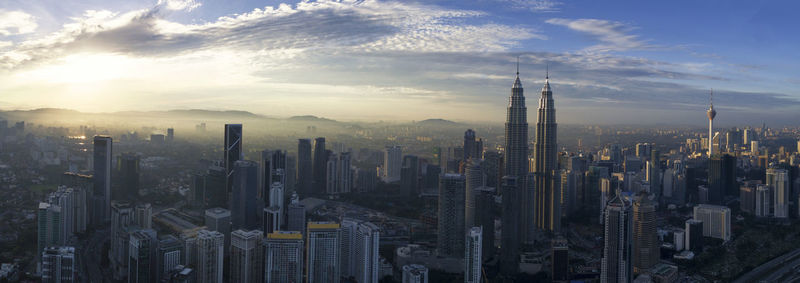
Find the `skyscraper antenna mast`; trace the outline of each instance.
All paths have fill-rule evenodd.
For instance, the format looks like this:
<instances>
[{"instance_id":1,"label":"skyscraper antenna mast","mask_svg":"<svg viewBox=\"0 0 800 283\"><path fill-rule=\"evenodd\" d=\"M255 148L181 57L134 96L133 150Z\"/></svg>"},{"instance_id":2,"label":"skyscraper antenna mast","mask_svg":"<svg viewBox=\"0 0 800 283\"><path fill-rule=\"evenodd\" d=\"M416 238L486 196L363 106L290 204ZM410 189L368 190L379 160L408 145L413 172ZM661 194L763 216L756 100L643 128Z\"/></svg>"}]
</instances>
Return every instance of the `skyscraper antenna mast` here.
<instances>
[{"instance_id":1,"label":"skyscraper antenna mast","mask_svg":"<svg viewBox=\"0 0 800 283\"><path fill-rule=\"evenodd\" d=\"M517 77L519 74L519 56L517 56L516 72Z\"/></svg>"},{"instance_id":2,"label":"skyscraper antenna mast","mask_svg":"<svg viewBox=\"0 0 800 283\"><path fill-rule=\"evenodd\" d=\"M547 62L546 65L546 79L549 79L549 62Z\"/></svg>"}]
</instances>

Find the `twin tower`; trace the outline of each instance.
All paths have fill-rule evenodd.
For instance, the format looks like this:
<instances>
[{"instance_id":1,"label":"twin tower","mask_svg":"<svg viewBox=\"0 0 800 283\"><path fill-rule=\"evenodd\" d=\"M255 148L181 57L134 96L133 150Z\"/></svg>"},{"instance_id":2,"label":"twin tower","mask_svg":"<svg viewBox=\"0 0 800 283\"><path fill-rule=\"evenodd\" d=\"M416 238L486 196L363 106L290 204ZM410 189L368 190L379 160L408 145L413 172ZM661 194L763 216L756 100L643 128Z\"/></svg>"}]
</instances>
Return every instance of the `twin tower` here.
<instances>
[{"instance_id":1,"label":"twin tower","mask_svg":"<svg viewBox=\"0 0 800 283\"><path fill-rule=\"evenodd\" d=\"M507 198L509 201L518 203L504 203L504 206L514 207L516 211L506 211L504 217L504 225L509 224L516 226L518 238L527 243L532 243L535 238L536 230L541 230L557 232L560 226L560 191L557 158L557 128L553 94L550 86L548 73L539 99L538 114L533 146L533 160L529 162L527 111L523 89L519 76L519 66L517 65L517 75L513 85L508 107L505 128L504 161L505 175L516 179L515 183L518 199Z\"/></svg>"}]
</instances>

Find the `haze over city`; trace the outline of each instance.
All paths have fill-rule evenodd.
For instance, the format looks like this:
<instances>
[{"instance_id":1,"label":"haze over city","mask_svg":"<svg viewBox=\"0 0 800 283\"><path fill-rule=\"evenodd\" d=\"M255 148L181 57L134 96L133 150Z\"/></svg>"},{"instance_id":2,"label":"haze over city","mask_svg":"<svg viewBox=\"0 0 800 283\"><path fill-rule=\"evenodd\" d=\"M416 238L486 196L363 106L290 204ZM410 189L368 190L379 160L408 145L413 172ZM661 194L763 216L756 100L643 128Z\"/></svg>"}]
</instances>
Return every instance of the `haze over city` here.
<instances>
[{"instance_id":1,"label":"haze over city","mask_svg":"<svg viewBox=\"0 0 800 283\"><path fill-rule=\"evenodd\" d=\"M561 124L653 124L658 123L700 125L710 89L714 90L722 125L771 123L784 125L794 121L800 106L796 21L791 12L799 7L791 1L629 2L522 0L440 1L307 1L284 3L280 1L232 1L163 0L157 1L7 1L0 3L0 109L64 108L88 112L142 111L182 109L239 110L276 117L310 114L339 120L419 120L437 118L463 121L502 122L508 80L513 77L515 60L520 58L520 75L527 86L541 86L547 64L557 89Z\"/></svg>"}]
</instances>

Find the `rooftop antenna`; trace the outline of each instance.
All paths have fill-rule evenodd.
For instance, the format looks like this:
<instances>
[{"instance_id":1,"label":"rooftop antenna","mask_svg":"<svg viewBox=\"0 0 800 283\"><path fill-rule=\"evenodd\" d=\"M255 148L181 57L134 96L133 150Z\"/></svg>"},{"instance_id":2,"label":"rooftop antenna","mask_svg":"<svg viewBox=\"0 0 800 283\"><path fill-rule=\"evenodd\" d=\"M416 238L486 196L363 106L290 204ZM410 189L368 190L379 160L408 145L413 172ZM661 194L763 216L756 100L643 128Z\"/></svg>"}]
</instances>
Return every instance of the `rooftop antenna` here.
<instances>
[{"instance_id":1,"label":"rooftop antenna","mask_svg":"<svg viewBox=\"0 0 800 283\"><path fill-rule=\"evenodd\" d=\"M549 62L547 62L546 65L546 79L549 79Z\"/></svg>"},{"instance_id":2,"label":"rooftop antenna","mask_svg":"<svg viewBox=\"0 0 800 283\"><path fill-rule=\"evenodd\" d=\"M517 56L516 72L517 77L519 74L519 56Z\"/></svg>"}]
</instances>

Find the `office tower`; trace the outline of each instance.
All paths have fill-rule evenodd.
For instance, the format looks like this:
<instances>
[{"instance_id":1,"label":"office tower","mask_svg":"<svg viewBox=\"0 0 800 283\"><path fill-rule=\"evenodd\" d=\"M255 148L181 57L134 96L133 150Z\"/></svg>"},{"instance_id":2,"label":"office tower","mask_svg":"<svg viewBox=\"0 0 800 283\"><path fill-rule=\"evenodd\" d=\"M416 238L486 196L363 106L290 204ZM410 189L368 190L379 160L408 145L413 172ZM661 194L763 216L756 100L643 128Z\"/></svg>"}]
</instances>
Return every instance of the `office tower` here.
<instances>
[{"instance_id":1,"label":"office tower","mask_svg":"<svg viewBox=\"0 0 800 283\"><path fill-rule=\"evenodd\" d=\"M657 226L655 212L655 206L650 199L648 195L642 195L634 202L633 209L633 271L637 274L641 274L652 267L659 262L660 256L660 246L657 233Z\"/></svg>"},{"instance_id":2,"label":"office tower","mask_svg":"<svg viewBox=\"0 0 800 283\"><path fill-rule=\"evenodd\" d=\"M288 215L287 231L296 231L301 233L305 233L305 226L306 222L305 213L305 207L299 200L299 196L295 193L291 198L287 213Z\"/></svg>"},{"instance_id":3,"label":"office tower","mask_svg":"<svg viewBox=\"0 0 800 283\"><path fill-rule=\"evenodd\" d=\"M658 162L651 161L647 161L645 173L646 173L646 180L650 185L650 189L649 193L658 196L662 196L661 179L661 171Z\"/></svg>"},{"instance_id":4,"label":"office tower","mask_svg":"<svg viewBox=\"0 0 800 283\"><path fill-rule=\"evenodd\" d=\"M723 204L725 194L726 195L735 195L738 188L738 184L736 181L736 158L728 154L713 155L710 160L708 179L709 187L709 203L712 204L719 205Z\"/></svg>"},{"instance_id":5,"label":"office tower","mask_svg":"<svg viewBox=\"0 0 800 283\"><path fill-rule=\"evenodd\" d=\"M276 182L272 184L269 190L269 203L264 204L266 207L273 208L277 213L277 221L275 224L276 229L280 229L283 225L284 221L283 219L285 214L284 206L284 196L285 192L284 185Z\"/></svg>"},{"instance_id":6,"label":"office tower","mask_svg":"<svg viewBox=\"0 0 800 283\"><path fill-rule=\"evenodd\" d=\"M630 204L621 196L618 190L616 196L608 202L604 216L604 241L603 256L601 264L601 283L614 282L632 282L632 249L631 245L632 239L632 221Z\"/></svg>"},{"instance_id":7,"label":"office tower","mask_svg":"<svg viewBox=\"0 0 800 283\"><path fill-rule=\"evenodd\" d=\"M277 150L273 151L267 150L261 151L261 156L259 178L259 197L263 199L266 208L272 200L269 197L271 187L276 183L280 184L285 188L289 182L287 177L288 170L287 159L287 155L285 151Z\"/></svg>"},{"instance_id":8,"label":"office tower","mask_svg":"<svg viewBox=\"0 0 800 283\"><path fill-rule=\"evenodd\" d=\"M77 274L78 270L76 264L76 255L74 247L62 246L52 246L44 249L41 255L42 259L41 282L44 283L68 283L77 282Z\"/></svg>"},{"instance_id":9,"label":"office tower","mask_svg":"<svg viewBox=\"0 0 800 283\"><path fill-rule=\"evenodd\" d=\"M348 152L341 152L337 154L332 154L329 158L327 165L326 186L326 193L329 195L336 195L350 192L353 185L353 176L351 162L351 154Z\"/></svg>"},{"instance_id":10,"label":"office tower","mask_svg":"<svg viewBox=\"0 0 800 283\"><path fill-rule=\"evenodd\" d=\"M263 282L264 270L263 272L264 264L263 249L262 245L263 233L258 230L247 231L241 230L236 230L231 233L230 262L230 282Z\"/></svg>"},{"instance_id":11,"label":"office tower","mask_svg":"<svg viewBox=\"0 0 800 283\"><path fill-rule=\"evenodd\" d=\"M754 215L757 217L773 217L773 188L767 185L758 184L755 188L755 201L754 208L755 210Z\"/></svg>"},{"instance_id":12,"label":"office tower","mask_svg":"<svg viewBox=\"0 0 800 283\"><path fill-rule=\"evenodd\" d=\"M115 280L121 280L128 275L127 269L128 265L129 238L131 230L136 229L128 229L134 221L134 213L130 203L116 201L111 204L110 251L110 264L112 271L112 275Z\"/></svg>"},{"instance_id":13,"label":"office tower","mask_svg":"<svg viewBox=\"0 0 800 283\"><path fill-rule=\"evenodd\" d=\"M224 235L225 239L224 248L226 255L230 245L231 227L231 211L219 207L208 209L205 212L205 222L204 224L209 231L215 231L219 232Z\"/></svg>"},{"instance_id":14,"label":"office tower","mask_svg":"<svg viewBox=\"0 0 800 283\"><path fill-rule=\"evenodd\" d=\"M335 153L331 153L328 157L325 169L326 169L324 190L323 193L327 195L333 194L337 191L338 177L337 171L339 164L339 156Z\"/></svg>"},{"instance_id":15,"label":"office tower","mask_svg":"<svg viewBox=\"0 0 800 283\"><path fill-rule=\"evenodd\" d=\"M207 168L206 174L203 176L204 206L206 208L221 207L228 207L230 204L230 198L226 183L227 178L224 166L212 165Z\"/></svg>"},{"instance_id":16,"label":"office tower","mask_svg":"<svg viewBox=\"0 0 800 283\"><path fill-rule=\"evenodd\" d=\"M481 167L482 161L483 160L475 158L466 162L465 169L464 168L466 189L465 198L465 227L474 227L476 214L475 215L476 205L476 190L479 188L484 186L485 182L485 176Z\"/></svg>"},{"instance_id":17,"label":"office tower","mask_svg":"<svg viewBox=\"0 0 800 283\"><path fill-rule=\"evenodd\" d=\"M694 252L698 254L703 251L703 232L705 224L701 220L693 219L688 219L685 223L685 236L686 238L685 243L686 249Z\"/></svg>"},{"instance_id":18,"label":"office tower","mask_svg":"<svg viewBox=\"0 0 800 283\"><path fill-rule=\"evenodd\" d=\"M383 178L384 182L389 183L400 181L401 176L402 160L402 148L399 146L387 146L384 151L384 156L383 171L384 173Z\"/></svg>"},{"instance_id":19,"label":"office tower","mask_svg":"<svg viewBox=\"0 0 800 283\"><path fill-rule=\"evenodd\" d=\"M553 282L569 282L569 253L568 244L567 240L561 237L559 237L551 241L551 270L552 278Z\"/></svg>"},{"instance_id":20,"label":"office tower","mask_svg":"<svg viewBox=\"0 0 800 283\"><path fill-rule=\"evenodd\" d=\"M233 183L235 167L235 163L243 158L242 137L243 130L241 124L225 124L224 143L224 165L226 177L226 193L230 195L233 190Z\"/></svg>"},{"instance_id":21,"label":"office tower","mask_svg":"<svg viewBox=\"0 0 800 283\"><path fill-rule=\"evenodd\" d=\"M93 177L94 183L94 194L99 197L103 202L99 204L101 208L96 210L101 213L95 214L103 221L108 221L110 217L111 203L111 177L112 163L111 165L113 141L111 137L105 136L95 136L94 139L93 165L94 171Z\"/></svg>"},{"instance_id":22,"label":"office tower","mask_svg":"<svg viewBox=\"0 0 800 283\"><path fill-rule=\"evenodd\" d=\"M196 246L197 244L196 280L197 283L212 283L223 282L223 267L225 235L216 231L201 230L197 232Z\"/></svg>"},{"instance_id":23,"label":"office tower","mask_svg":"<svg viewBox=\"0 0 800 283\"><path fill-rule=\"evenodd\" d=\"M128 282L133 283L155 282L160 278L157 274L157 260L158 242L155 230L139 230L130 234L129 247L128 270Z\"/></svg>"},{"instance_id":24,"label":"office tower","mask_svg":"<svg viewBox=\"0 0 800 283\"><path fill-rule=\"evenodd\" d=\"M315 195L320 194L324 194L326 187L327 165L329 153L326 149L325 144L325 137L319 137L314 140L313 165L313 190L312 194Z\"/></svg>"},{"instance_id":25,"label":"office tower","mask_svg":"<svg viewBox=\"0 0 800 283\"><path fill-rule=\"evenodd\" d=\"M37 213L37 224L38 228L37 232L38 236L37 243L37 248L38 254L41 254L48 246L59 245L63 242L59 239L62 235L61 231L62 225L61 208L57 205L52 205L46 202L40 202Z\"/></svg>"},{"instance_id":26,"label":"office tower","mask_svg":"<svg viewBox=\"0 0 800 283\"><path fill-rule=\"evenodd\" d=\"M134 218L137 226L143 229L152 229L152 208L150 203L140 204L136 205L135 210Z\"/></svg>"},{"instance_id":27,"label":"office tower","mask_svg":"<svg viewBox=\"0 0 800 283\"><path fill-rule=\"evenodd\" d=\"M465 257L464 261L465 269L464 273L465 283L481 283L482 265L483 260L482 253L482 227L472 227L467 233L465 239Z\"/></svg>"},{"instance_id":28,"label":"office tower","mask_svg":"<svg viewBox=\"0 0 800 283\"><path fill-rule=\"evenodd\" d=\"M171 142L174 141L174 128L168 128L167 131L167 138L166 136L167 141Z\"/></svg>"},{"instance_id":29,"label":"office tower","mask_svg":"<svg viewBox=\"0 0 800 283\"><path fill-rule=\"evenodd\" d=\"M379 265L380 261L379 252L380 233L378 227L371 223L348 218L344 218L341 225L340 266L340 276L346 278L351 277L355 278L356 282L373 282L377 283L379 279Z\"/></svg>"},{"instance_id":30,"label":"office tower","mask_svg":"<svg viewBox=\"0 0 800 283\"><path fill-rule=\"evenodd\" d=\"M428 268L422 265L416 264L412 264L408 265L404 265L402 268L402 283L428 283Z\"/></svg>"},{"instance_id":31,"label":"office tower","mask_svg":"<svg viewBox=\"0 0 800 283\"><path fill-rule=\"evenodd\" d=\"M421 193L420 182L420 162L418 157L414 155L407 155L402 158L401 179L401 189L409 194L407 195L414 197Z\"/></svg>"},{"instance_id":32,"label":"office tower","mask_svg":"<svg viewBox=\"0 0 800 283\"><path fill-rule=\"evenodd\" d=\"M356 182L355 186L358 192L370 192L374 190L377 184L378 180L377 174L376 174L375 170L362 169L360 167L356 172Z\"/></svg>"},{"instance_id":33,"label":"office tower","mask_svg":"<svg viewBox=\"0 0 800 283\"><path fill-rule=\"evenodd\" d=\"M340 247L340 224L331 222L309 222L307 225L306 260L306 276L307 282L338 282L340 273L339 267Z\"/></svg>"},{"instance_id":34,"label":"office tower","mask_svg":"<svg viewBox=\"0 0 800 283\"><path fill-rule=\"evenodd\" d=\"M774 217L779 218L789 218L789 204L791 185L789 176L789 172L785 169L773 168L769 168L766 172L766 184L772 188L773 192L773 198Z\"/></svg>"},{"instance_id":35,"label":"office tower","mask_svg":"<svg viewBox=\"0 0 800 283\"><path fill-rule=\"evenodd\" d=\"M281 212L277 206L272 206L263 209L262 220L262 224L260 228L266 233L270 233L281 230L280 228L281 216Z\"/></svg>"},{"instance_id":36,"label":"office tower","mask_svg":"<svg viewBox=\"0 0 800 283\"><path fill-rule=\"evenodd\" d=\"M262 205L257 198L258 192L258 164L254 162L250 161L239 160L234 162L232 178L230 180L232 183L231 205L230 203L232 229L257 229L260 225L260 213Z\"/></svg>"},{"instance_id":37,"label":"office tower","mask_svg":"<svg viewBox=\"0 0 800 283\"><path fill-rule=\"evenodd\" d=\"M118 190L112 193L112 199L116 200L135 201L139 194L139 179L140 174L139 161L139 156L133 153L123 153L118 159L117 170L121 181Z\"/></svg>"},{"instance_id":38,"label":"office tower","mask_svg":"<svg viewBox=\"0 0 800 283\"><path fill-rule=\"evenodd\" d=\"M172 235L166 235L158 242L157 263L157 275L159 280L167 275L178 266L182 265L182 254L183 246L179 239Z\"/></svg>"},{"instance_id":39,"label":"office tower","mask_svg":"<svg viewBox=\"0 0 800 283\"><path fill-rule=\"evenodd\" d=\"M755 213L756 199L756 194L757 184L746 184L741 186L740 187L740 197L739 195L740 203L740 210L746 213L753 214Z\"/></svg>"},{"instance_id":40,"label":"office tower","mask_svg":"<svg viewBox=\"0 0 800 283\"><path fill-rule=\"evenodd\" d=\"M265 253L265 265L264 282L269 283L284 283L299 282L303 281L303 237L301 233L297 231L278 231L280 232L270 233L264 241Z\"/></svg>"},{"instance_id":41,"label":"office tower","mask_svg":"<svg viewBox=\"0 0 800 283\"><path fill-rule=\"evenodd\" d=\"M751 152L751 156L758 156L760 155L759 146L759 142L756 140L752 141L751 142L751 148L750 146Z\"/></svg>"},{"instance_id":42,"label":"office tower","mask_svg":"<svg viewBox=\"0 0 800 283\"><path fill-rule=\"evenodd\" d=\"M504 161L504 174L510 176L517 176L521 181L528 172L528 138L527 109L525 105L525 98L523 92L523 88L519 78L519 66L517 62L517 71L508 106L505 127L505 139L504 148L505 152ZM521 188L525 186L518 186Z\"/></svg>"},{"instance_id":43,"label":"office tower","mask_svg":"<svg viewBox=\"0 0 800 283\"><path fill-rule=\"evenodd\" d=\"M438 200L438 212L437 251L440 256L451 257L459 257L463 256L464 247L465 219L465 192L466 192L464 175L448 173L441 176L440 181Z\"/></svg>"},{"instance_id":44,"label":"office tower","mask_svg":"<svg viewBox=\"0 0 800 283\"><path fill-rule=\"evenodd\" d=\"M312 164L311 143L309 139L298 139L297 171L297 190L299 194L305 197L310 196L312 189L313 178L312 171Z\"/></svg>"},{"instance_id":45,"label":"office tower","mask_svg":"<svg viewBox=\"0 0 800 283\"><path fill-rule=\"evenodd\" d=\"M481 158L482 144L479 149L478 143L479 144L476 140L476 133L471 128L464 132L463 150L464 148L463 161L467 161L471 158Z\"/></svg>"},{"instance_id":46,"label":"office tower","mask_svg":"<svg viewBox=\"0 0 800 283\"><path fill-rule=\"evenodd\" d=\"M532 213L535 227L543 230L557 232L560 226L560 191L554 183L560 180L555 173L558 168L556 156L557 152L557 128L553 95L549 83L549 74L548 74L541 92L541 97L539 101L537 122L533 155L534 161L532 171L534 175L534 184L535 204L531 206L522 205L528 214ZM528 243L532 241L533 227L528 226L526 234ZM525 201L529 201L527 195ZM526 226L532 223L525 223Z\"/></svg>"},{"instance_id":47,"label":"office tower","mask_svg":"<svg viewBox=\"0 0 800 283\"><path fill-rule=\"evenodd\" d=\"M494 223L495 215L494 211L495 203L495 197L496 193L495 188L483 186L482 187L476 188L474 192L475 198L475 217L474 226L481 227L482 229L482 254L484 259L492 258L495 252L494 247L495 236Z\"/></svg>"},{"instance_id":48,"label":"office tower","mask_svg":"<svg viewBox=\"0 0 800 283\"><path fill-rule=\"evenodd\" d=\"M730 222L731 212L728 207L715 205L699 204L694 207L693 212L693 218L703 222L703 236L715 238L725 241L731 240Z\"/></svg>"},{"instance_id":49,"label":"office tower","mask_svg":"<svg viewBox=\"0 0 800 283\"><path fill-rule=\"evenodd\" d=\"M717 113L713 107L713 90L710 95L710 103L708 111L707 109L707 114L709 121L709 127L708 132L709 130L708 141L708 156L710 157L714 154L713 149L713 119L715 118L716 114Z\"/></svg>"},{"instance_id":50,"label":"office tower","mask_svg":"<svg viewBox=\"0 0 800 283\"><path fill-rule=\"evenodd\" d=\"M484 172L486 175L486 186L497 188L500 186L502 174L503 157L502 153L495 151L487 151L483 154L484 156L484 161L481 168L484 168Z\"/></svg>"},{"instance_id":51,"label":"office tower","mask_svg":"<svg viewBox=\"0 0 800 283\"><path fill-rule=\"evenodd\" d=\"M502 180L501 192L502 194L502 224L500 262L500 272L507 275L512 275L516 274L519 265L520 233L520 213L522 189L518 183L518 177L514 176L505 176Z\"/></svg>"}]
</instances>

